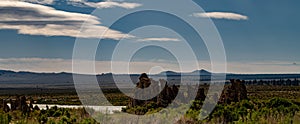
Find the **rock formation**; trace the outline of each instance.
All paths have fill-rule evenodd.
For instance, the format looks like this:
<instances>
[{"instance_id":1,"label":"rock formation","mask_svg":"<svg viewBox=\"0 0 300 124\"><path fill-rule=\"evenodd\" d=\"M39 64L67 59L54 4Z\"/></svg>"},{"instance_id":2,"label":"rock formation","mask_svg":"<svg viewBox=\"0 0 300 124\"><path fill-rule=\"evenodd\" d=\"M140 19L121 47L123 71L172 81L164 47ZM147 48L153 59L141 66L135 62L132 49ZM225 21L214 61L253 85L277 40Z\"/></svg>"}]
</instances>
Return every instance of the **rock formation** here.
<instances>
[{"instance_id":1,"label":"rock formation","mask_svg":"<svg viewBox=\"0 0 300 124\"><path fill-rule=\"evenodd\" d=\"M134 95L139 97L140 98L146 98L147 95L152 94L156 94L160 91L161 91L159 95L155 96L155 97L148 100L143 100L131 99L130 107L138 106L142 106L150 102L155 102L160 107L165 107L170 103L174 100L178 93L178 86L172 85L174 86L169 87L166 82L167 81L163 80L155 81L149 78L146 73L143 73L139 78L139 82L137 83L136 88L144 89L146 88L150 88L146 90L136 90L134 91Z\"/></svg>"},{"instance_id":2,"label":"rock formation","mask_svg":"<svg viewBox=\"0 0 300 124\"><path fill-rule=\"evenodd\" d=\"M149 87L151 83L149 78L146 73L145 73L141 74L141 76L139 78L140 81L137 83L137 88L142 88L140 89L148 88Z\"/></svg>"},{"instance_id":3,"label":"rock formation","mask_svg":"<svg viewBox=\"0 0 300 124\"><path fill-rule=\"evenodd\" d=\"M158 95L151 99L147 100L140 100L134 99L132 98L130 103L128 107L143 106L149 103L150 102L154 102L159 107L166 107L171 103L172 103L175 98L179 95L180 98L184 98L184 97L183 93L179 93L179 86L175 85L168 86L167 81L163 80L155 81L151 79L146 75L148 74L143 73L139 78L139 82L137 83L136 88L145 89L145 88L149 88L149 90L137 90L133 91L135 96L139 96L141 99L141 96L146 96L150 94L156 94L160 91L161 91ZM203 100L205 99L205 95L204 90L203 88L200 88L197 93L196 98L196 100ZM194 87L192 86L188 86L187 94L191 94L193 91L197 90L198 86ZM175 101L178 102L180 101Z\"/></svg>"},{"instance_id":4,"label":"rock formation","mask_svg":"<svg viewBox=\"0 0 300 124\"><path fill-rule=\"evenodd\" d=\"M247 97L247 91L244 81L236 80L232 80L234 79L230 80L230 85L225 87L222 94L220 99L219 102L221 103L230 104L232 102L238 102L245 99L249 99Z\"/></svg>"},{"instance_id":5,"label":"rock formation","mask_svg":"<svg viewBox=\"0 0 300 124\"><path fill-rule=\"evenodd\" d=\"M197 100L204 101L206 97L205 94L205 93L203 88L199 88L197 94L196 93L196 98L195 99Z\"/></svg>"},{"instance_id":6,"label":"rock formation","mask_svg":"<svg viewBox=\"0 0 300 124\"><path fill-rule=\"evenodd\" d=\"M4 98L2 101L2 103L1 107L4 112L9 112L10 110L9 105L8 107L7 102Z\"/></svg>"},{"instance_id":7,"label":"rock formation","mask_svg":"<svg viewBox=\"0 0 300 124\"><path fill-rule=\"evenodd\" d=\"M17 98L13 100L11 99L4 99L2 100L2 104L0 104L0 109L1 109L5 112L13 111L18 110L22 111L23 114L26 114L33 110L34 110L33 107L32 102L33 104L33 100L30 100L29 105L27 104L27 100L25 96L20 96L22 97L15 97ZM6 104L10 103L10 107Z\"/></svg>"}]
</instances>

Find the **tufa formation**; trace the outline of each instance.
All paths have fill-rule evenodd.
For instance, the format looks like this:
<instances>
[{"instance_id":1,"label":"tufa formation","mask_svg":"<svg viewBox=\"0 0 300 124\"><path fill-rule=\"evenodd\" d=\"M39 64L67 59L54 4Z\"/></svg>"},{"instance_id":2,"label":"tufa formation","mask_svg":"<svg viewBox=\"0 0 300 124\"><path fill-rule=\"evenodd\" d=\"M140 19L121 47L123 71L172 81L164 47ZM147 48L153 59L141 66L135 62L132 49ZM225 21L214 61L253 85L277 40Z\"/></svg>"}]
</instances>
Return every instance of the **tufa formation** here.
<instances>
[{"instance_id":1,"label":"tufa formation","mask_svg":"<svg viewBox=\"0 0 300 124\"><path fill-rule=\"evenodd\" d=\"M179 86L177 85L173 85L169 86L167 83L167 81L163 80L155 81L149 78L146 73L143 73L139 78L139 82L137 83L136 88L133 92L134 92L134 96L138 96L138 98L146 98L142 96L146 96L150 94L154 94L159 92L160 91L161 91L158 95L151 99L147 100L139 100L132 98L131 97L130 104L127 106L129 107L144 106L151 102L157 103L156 104L157 107L166 107L171 103L174 101L175 103L181 101L175 101L173 100L177 97L184 98L189 97L189 92L197 90L193 87L189 86L187 90L187 96L183 96L185 95L183 93L179 93ZM197 93L196 98L198 100L204 100L206 96L203 88L200 88ZM142 89L149 88L146 90L137 90L138 88Z\"/></svg>"},{"instance_id":2,"label":"tufa formation","mask_svg":"<svg viewBox=\"0 0 300 124\"><path fill-rule=\"evenodd\" d=\"M230 81L231 84L230 85L225 87L222 94L220 99L219 102L220 103L230 104L232 102L239 102L243 100L248 99L247 96L247 90L245 85L245 81L238 80L232 79Z\"/></svg>"}]
</instances>

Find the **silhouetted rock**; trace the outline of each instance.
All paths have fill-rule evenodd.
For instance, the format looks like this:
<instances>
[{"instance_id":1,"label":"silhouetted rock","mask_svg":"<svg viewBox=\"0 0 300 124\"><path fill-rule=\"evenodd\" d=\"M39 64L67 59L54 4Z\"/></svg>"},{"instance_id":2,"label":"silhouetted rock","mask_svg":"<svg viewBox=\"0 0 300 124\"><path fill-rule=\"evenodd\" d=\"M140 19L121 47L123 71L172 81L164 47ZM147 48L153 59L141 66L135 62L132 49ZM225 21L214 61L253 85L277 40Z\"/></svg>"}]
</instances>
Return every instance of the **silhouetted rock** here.
<instances>
[{"instance_id":1,"label":"silhouetted rock","mask_svg":"<svg viewBox=\"0 0 300 124\"><path fill-rule=\"evenodd\" d=\"M230 104L232 102L238 102L245 99L249 99L247 97L247 90L245 84L245 82L244 81L236 80L232 80L234 79L230 80L231 85L228 86L224 88L224 90L221 96L221 99L218 101L221 103L226 103Z\"/></svg>"},{"instance_id":2,"label":"silhouetted rock","mask_svg":"<svg viewBox=\"0 0 300 124\"><path fill-rule=\"evenodd\" d=\"M142 89L147 88L149 87L151 83L149 78L148 77L146 73L144 73L139 77L139 81L136 85L136 88L138 88ZM146 103L145 102L144 100L131 99L131 103L130 106L140 106ZM143 91L145 90L141 90L137 89L133 91L135 92L134 93L135 97L142 98L146 95L148 94Z\"/></svg>"},{"instance_id":3,"label":"silhouetted rock","mask_svg":"<svg viewBox=\"0 0 300 124\"><path fill-rule=\"evenodd\" d=\"M28 112L28 108L29 108L26 102L26 97L24 96L23 95L20 99L20 104L19 102L20 110L24 113L22 114L26 114Z\"/></svg>"},{"instance_id":4,"label":"silhouetted rock","mask_svg":"<svg viewBox=\"0 0 300 124\"><path fill-rule=\"evenodd\" d=\"M178 86L174 85L170 86L168 86L167 81L163 80L155 81L149 78L146 73L143 73L139 78L139 82L138 82L136 87L142 89L149 88L146 90L134 90L134 94L135 96L139 96L139 98L147 98L146 96L150 94L155 94L159 93L158 95L152 98L147 100L143 100L131 99L131 103L130 103L129 107L142 106L143 106L151 102L155 102L156 103L158 107L167 107L176 97L179 91Z\"/></svg>"},{"instance_id":5,"label":"silhouetted rock","mask_svg":"<svg viewBox=\"0 0 300 124\"><path fill-rule=\"evenodd\" d=\"M9 105L8 107L7 102L4 98L2 101L2 104L0 108L3 108L1 109L5 112L9 112L10 110Z\"/></svg>"},{"instance_id":6,"label":"silhouetted rock","mask_svg":"<svg viewBox=\"0 0 300 124\"><path fill-rule=\"evenodd\" d=\"M4 99L2 100L2 104L0 104L0 108L5 112L13 111L17 110L22 111L23 114L27 114L33 110L33 101L31 98L30 101L29 105L27 104L27 100L25 96L17 96L16 99L12 100L14 99ZM6 104L10 103L10 107Z\"/></svg>"},{"instance_id":7,"label":"silhouetted rock","mask_svg":"<svg viewBox=\"0 0 300 124\"><path fill-rule=\"evenodd\" d=\"M205 93L203 88L199 88L197 94L196 93L196 98L195 99L197 100L204 101L206 97L205 94Z\"/></svg>"},{"instance_id":8,"label":"silhouetted rock","mask_svg":"<svg viewBox=\"0 0 300 124\"><path fill-rule=\"evenodd\" d=\"M135 98L149 98L145 96L147 96L155 94L159 94L158 95L152 98L150 98L146 100L140 100L132 98L130 103L127 108L132 108L140 106L143 107L147 107L148 104L152 104L149 106L154 106L158 108L163 106L163 108L168 107L169 104L174 103L175 106L177 103L186 102L185 100L194 100L194 99L203 101L204 100L206 96L205 95L204 89L197 85L191 86L187 86L187 95L184 95L184 93L179 93L179 86L175 85L173 85L169 86L166 80L161 79L158 81L153 80L148 77L146 73L144 73L139 77L139 82L136 84L136 88L133 92ZM146 111L141 111L137 110L133 112L136 114L141 115L146 113ZM175 100L177 101L174 101L176 97L180 98ZM197 93L196 96L192 94L196 93Z\"/></svg>"},{"instance_id":9,"label":"silhouetted rock","mask_svg":"<svg viewBox=\"0 0 300 124\"><path fill-rule=\"evenodd\" d=\"M137 83L137 87L143 89L149 87L151 83L149 78L148 77L146 73L145 73L141 74L141 76L139 78L140 81Z\"/></svg>"}]
</instances>

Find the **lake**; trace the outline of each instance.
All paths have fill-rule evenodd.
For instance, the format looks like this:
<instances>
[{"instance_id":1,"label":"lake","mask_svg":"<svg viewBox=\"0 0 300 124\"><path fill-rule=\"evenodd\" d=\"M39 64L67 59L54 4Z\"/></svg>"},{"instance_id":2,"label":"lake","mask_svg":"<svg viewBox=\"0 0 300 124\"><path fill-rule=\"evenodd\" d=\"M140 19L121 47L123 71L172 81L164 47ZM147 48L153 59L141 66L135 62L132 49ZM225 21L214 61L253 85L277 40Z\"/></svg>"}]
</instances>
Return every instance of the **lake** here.
<instances>
[{"instance_id":1,"label":"lake","mask_svg":"<svg viewBox=\"0 0 300 124\"><path fill-rule=\"evenodd\" d=\"M127 106L91 106L75 105L63 105L47 104L33 104L33 106L37 106L42 110L46 110L47 106L50 108L56 106L59 108L68 108L72 109L72 108L76 109L81 108L88 108L92 109L97 112L101 112L105 114L113 114L115 112L121 112L122 108L124 108ZM12 106L8 103L7 105L10 107Z\"/></svg>"}]
</instances>

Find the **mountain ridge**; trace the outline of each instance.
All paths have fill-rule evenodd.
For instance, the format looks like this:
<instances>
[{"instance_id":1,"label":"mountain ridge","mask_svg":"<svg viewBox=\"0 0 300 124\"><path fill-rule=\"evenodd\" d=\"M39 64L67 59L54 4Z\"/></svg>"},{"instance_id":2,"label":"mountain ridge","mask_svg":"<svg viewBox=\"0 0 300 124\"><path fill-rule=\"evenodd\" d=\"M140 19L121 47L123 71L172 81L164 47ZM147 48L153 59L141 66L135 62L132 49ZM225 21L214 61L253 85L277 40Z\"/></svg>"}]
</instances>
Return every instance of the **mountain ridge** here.
<instances>
[{"instance_id":1,"label":"mountain ridge","mask_svg":"<svg viewBox=\"0 0 300 124\"><path fill-rule=\"evenodd\" d=\"M201 70L195 70L191 72L182 72L170 71L165 71L155 74L148 74L151 75L163 75L167 74L174 75L194 75L198 74L203 75L222 74L225 74L223 73L213 73L204 69L199 69ZM21 71L4 70L0 70L0 74L7 73L11 73L28 74L61 74L70 74L87 75L93 75L91 74L83 74L67 72L39 72ZM268 73L259 74L261 73L254 74L250 74L228 73L224 73L227 75L294 75L300 75L300 73L273 73L267 74ZM111 73L112 72L108 73L96 74L97 75L129 75L127 74L121 74ZM138 75L140 74L134 73L128 74L130 75Z\"/></svg>"}]
</instances>

